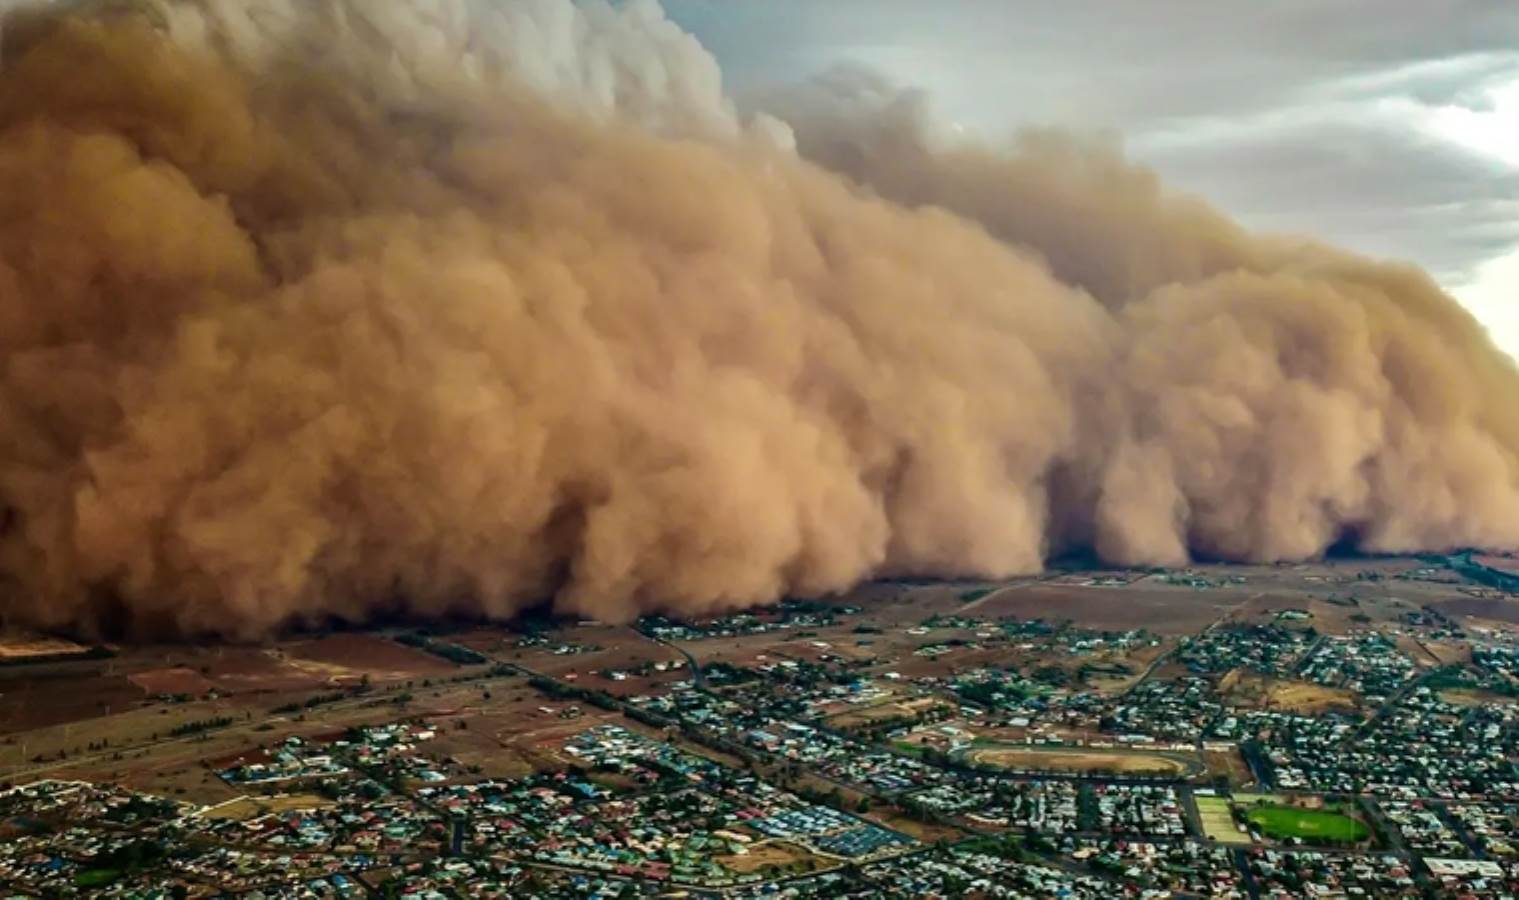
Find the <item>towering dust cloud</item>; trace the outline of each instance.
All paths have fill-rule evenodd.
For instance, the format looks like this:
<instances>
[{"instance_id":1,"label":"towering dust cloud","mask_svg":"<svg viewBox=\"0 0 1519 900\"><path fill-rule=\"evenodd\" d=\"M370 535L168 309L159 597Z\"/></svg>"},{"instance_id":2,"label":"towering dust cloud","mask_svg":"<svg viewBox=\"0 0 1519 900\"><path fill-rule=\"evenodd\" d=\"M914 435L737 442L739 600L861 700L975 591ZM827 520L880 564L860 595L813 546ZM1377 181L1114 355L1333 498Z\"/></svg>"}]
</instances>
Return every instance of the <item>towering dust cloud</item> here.
<instances>
[{"instance_id":1,"label":"towering dust cloud","mask_svg":"<svg viewBox=\"0 0 1519 900\"><path fill-rule=\"evenodd\" d=\"M4 24L0 90L0 602L6 620L53 628L254 637L291 625L389 615L505 615L551 596L559 609L616 620L654 609L696 613L842 589L879 573L1001 575L1038 570L1052 552L1089 545L1115 563L1180 563L1193 554L1252 561L1308 557L1347 537L1374 551L1519 545L1519 375L1470 318L1417 270L1369 262L1303 241L1253 237L1197 201L1173 195L1110 149L1034 134L1007 151L938 141L920 100L858 72L839 72L771 100L772 115L741 116L723 95L715 62L651 3L313 0L143 0L20 8Z\"/></svg>"}]
</instances>

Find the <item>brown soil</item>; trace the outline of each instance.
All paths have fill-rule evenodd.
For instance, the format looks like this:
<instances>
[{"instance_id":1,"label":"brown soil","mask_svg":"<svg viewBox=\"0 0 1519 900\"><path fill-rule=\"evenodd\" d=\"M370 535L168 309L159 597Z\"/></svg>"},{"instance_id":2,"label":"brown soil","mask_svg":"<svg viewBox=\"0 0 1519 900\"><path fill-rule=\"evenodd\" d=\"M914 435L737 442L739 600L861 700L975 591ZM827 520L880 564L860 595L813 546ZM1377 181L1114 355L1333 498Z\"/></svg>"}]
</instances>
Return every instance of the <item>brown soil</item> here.
<instances>
[{"instance_id":1,"label":"brown soil","mask_svg":"<svg viewBox=\"0 0 1519 900\"><path fill-rule=\"evenodd\" d=\"M14 678L0 685L0 734L9 734L90 719L129 708L145 700L144 691L125 676L88 675L82 677Z\"/></svg>"},{"instance_id":2,"label":"brown soil","mask_svg":"<svg viewBox=\"0 0 1519 900\"><path fill-rule=\"evenodd\" d=\"M201 696L215 689L216 685L200 673L186 668L170 668L140 672L129 676L129 680L149 696L164 695L182 695Z\"/></svg>"},{"instance_id":3,"label":"brown soil","mask_svg":"<svg viewBox=\"0 0 1519 900\"><path fill-rule=\"evenodd\" d=\"M427 652L402 645L384 637L360 634L340 634L288 646L286 651L289 664L303 670L312 671L312 665L335 670L329 673L335 677L351 676L357 673L368 673L374 678L435 675L454 671L456 667L448 661Z\"/></svg>"},{"instance_id":4,"label":"brown soil","mask_svg":"<svg viewBox=\"0 0 1519 900\"><path fill-rule=\"evenodd\" d=\"M982 616L1015 616L1021 619L1069 620L1080 626L1121 630L1143 627L1164 634L1194 634L1246 599L1246 595L1224 590L1203 591L1172 587L1161 589L1144 584L1120 588L1075 587L1040 584L1002 593L989 600L978 612Z\"/></svg>"},{"instance_id":5,"label":"brown soil","mask_svg":"<svg viewBox=\"0 0 1519 900\"><path fill-rule=\"evenodd\" d=\"M776 842L769 842L749 848L746 854L717 857L713 860L725 868L738 873L747 873L759 871L768 867L783 867L796 864L804 864L809 872L814 866L814 857L801 848L788 844Z\"/></svg>"},{"instance_id":6,"label":"brown soil","mask_svg":"<svg viewBox=\"0 0 1519 900\"><path fill-rule=\"evenodd\" d=\"M1463 596L1433 604L1442 613L1449 616L1465 616L1514 624L1519 624L1519 601L1489 597L1483 598Z\"/></svg>"}]
</instances>

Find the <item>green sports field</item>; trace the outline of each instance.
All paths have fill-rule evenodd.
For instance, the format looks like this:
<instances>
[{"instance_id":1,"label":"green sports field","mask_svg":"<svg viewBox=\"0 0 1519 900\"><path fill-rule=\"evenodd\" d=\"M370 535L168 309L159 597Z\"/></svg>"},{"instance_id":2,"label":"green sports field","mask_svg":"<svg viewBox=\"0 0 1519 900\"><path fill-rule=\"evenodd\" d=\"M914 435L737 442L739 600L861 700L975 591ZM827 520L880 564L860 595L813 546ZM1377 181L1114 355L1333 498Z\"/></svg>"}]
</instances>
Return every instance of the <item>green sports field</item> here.
<instances>
[{"instance_id":1,"label":"green sports field","mask_svg":"<svg viewBox=\"0 0 1519 900\"><path fill-rule=\"evenodd\" d=\"M1274 838L1298 838L1308 841L1329 841L1351 843L1364 839L1369 833L1364 824L1344 814L1325 810L1306 810L1288 806L1269 805L1250 809L1247 815L1248 820L1265 834Z\"/></svg>"}]
</instances>

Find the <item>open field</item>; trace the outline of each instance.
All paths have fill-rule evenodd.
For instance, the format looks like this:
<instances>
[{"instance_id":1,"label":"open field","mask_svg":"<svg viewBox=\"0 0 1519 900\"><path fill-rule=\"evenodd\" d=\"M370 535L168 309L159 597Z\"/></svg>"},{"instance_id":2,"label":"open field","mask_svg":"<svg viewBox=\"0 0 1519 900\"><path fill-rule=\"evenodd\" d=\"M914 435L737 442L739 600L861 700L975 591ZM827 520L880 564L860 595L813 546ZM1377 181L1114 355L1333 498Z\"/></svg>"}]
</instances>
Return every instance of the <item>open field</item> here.
<instances>
[{"instance_id":1,"label":"open field","mask_svg":"<svg viewBox=\"0 0 1519 900\"><path fill-rule=\"evenodd\" d=\"M1440 698L1446 702L1459 706L1480 708L1498 705L1513 705L1519 702L1519 697L1506 696L1486 691L1458 688L1439 692Z\"/></svg>"},{"instance_id":2,"label":"open field","mask_svg":"<svg viewBox=\"0 0 1519 900\"><path fill-rule=\"evenodd\" d=\"M1256 776L1249 768L1239 750L1235 748L1227 751L1203 750L1204 763L1209 774L1225 776L1231 785L1238 786L1253 784Z\"/></svg>"},{"instance_id":3,"label":"open field","mask_svg":"<svg viewBox=\"0 0 1519 900\"><path fill-rule=\"evenodd\" d=\"M205 811L204 816L209 819L243 821L265 815L305 810L319 809L334 806L333 802L320 796L309 794L294 794L268 797L242 797L214 807Z\"/></svg>"},{"instance_id":4,"label":"open field","mask_svg":"<svg viewBox=\"0 0 1519 900\"><path fill-rule=\"evenodd\" d=\"M11 734L53 727L121 712L146 699L143 689L124 676L99 674L87 671L63 673L55 672L37 673L18 669L0 682L0 734ZM4 765L3 752L0 752L0 766Z\"/></svg>"},{"instance_id":5,"label":"open field","mask_svg":"<svg viewBox=\"0 0 1519 900\"><path fill-rule=\"evenodd\" d=\"M1251 843L1248 833L1242 830L1235 822L1232 816L1230 801L1222 797L1195 796L1195 802L1204 832L1209 839L1228 844L1246 845Z\"/></svg>"},{"instance_id":6,"label":"open field","mask_svg":"<svg viewBox=\"0 0 1519 900\"><path fill-rule=\"evenodd\" d=\"M946 714L953 714L955 708L946 701L936 698L921 698L900 702L882 702L875 705L849 708L826 719L829 726L837 729L848 730L887 720L908 719L919 719L935 711L940 711Z\"/></svg>"},{"instance_id":7,"label":"open field","mask_svg":"<svg viewBox=\"0 0 1519 900\"><path fill-rule=\"evenodd\" d=\"M748 848L748 853L717 857L713 860L728 870L742 874L769 869L775 871L788 870L794 872L807 872L817 868L818 860L805 850L792 844L775 841L768 841Z\"/></svg>"},{"instance_id":8,"label":"open field","mask_svg":"<svg viewBox=\"0 0 1519 900\"><path fill-rule=\"evenodd\" d=\"M1078 748L1060 749L995 745L975 748L962 752L963 759L974 765L1016 772L1093 773L1158 776L1182 778L1200 773L1203 768L1200 761L1180 754Z\"/></svg>"},{"instance_id":9,"label":"open field","mask_svg":"<svg viewBox=\"0 0 1519 900\"><path fill-rule=\"evenodd\" d=\"M1276 794L1236 792L1231 796L1236 803L1250 805L1261 803L1284 805L1290 803L1289 798L1283 795Z\"/></svg>"},{"instance_id":10,"label":"open field","mask_svg":"<svg viewBox=\"0 0 1519 900\"><path fill-rule=\"evenodd\" d=\"M303 669L290 663L279 647L240 647L236 648L218 648L214 655L187 658L169 657L173 662L188 667L204 668L206 676L222 694L238 696L261 697L284 692L308 691L326 688L330 685L330 672L321 672L314 667Z\"/></svg>"},{"instance_id":11,"label":"open field","mask_svg":"<svg viewBox=\"0 0 1519 900\"><path fill-rule=\"evenodd\" d=\"M128 677L130 681L148 695L179 695L202 696L216 689L216 685L199 672L185 667L141 671Z\"/></svg>"},{"instance_id":12,"label":"open field","mask_svg":"<svg viewBox=\"0 0 1519 900\"><path fill-rule=\"evenodd\" d=\"M1154 587L1147 581L1131 587L1094 587L1037 584L1015 591L1005 591L991 597L976 611L983 616L1015 616L1021 619L1067 620L1085 627L1121 630L1143 627L1162 634L1191 634L1200 630L1249 597L1248 593L1235 589L1203 591L1169 587Z\"/></svg>"},{"instance_id":13,"label":"open field","mask_svg":"<svg viewBox=\"0 0 1519 900\"><path fill-rule=\"evenodd\" d=\"M533 670L602 689L610 689L611 683L592 677L592 673L604 670L629 670L646 663L673 662L683 659L677 651L647 638L630 627L598 624L579 625L561 629L550 646L516 647L514 641L508 641L505 648L488 653L494 658L519 664ZM574 647L577 652L555 652L560 644Z\"/></svg>"},{"instance_id":14,"label":"open field","mask_svg":"<svg viewBox=\"0 0 1519 900\"><path fill-rule=\"evenodd\" d=\"M1436 666L1462 664L1469 661L1471 656L1470 646L1462 642L1450 641L1419 641L1418 644L1424 655L1433 660Z\"/></svg>"},{"instance_id":15,"label":"open field","mask_svg":"<svg viewBox=\"0 0 1519 900\"><path fill-rule=\"evenodd\" d=\"M1515 576L1519 578L1519 559L1512 555L1482 554L1473 555L1472 561L1477 564Z\"/></svg>"},{"instance_id":16,"label":"open field","mask_svg":"<svg viewBox=\"0 0 1519 900\"><path fill-rule=\"evenodd\" d=\"M1247 819L1264 834L1277 839L1297 838L1310 842L1354 843L1366 839L1370 830L1361 822L1349 816L1329 810L1309 810L1291 806L1267 805L1249 809Z\"/></svg>"},{"instance_id":17,"label":"open field","mask_svg":"<svg viewBox=\"0 0 1519 900\"><path fill-rule=\"evenodd\" d=\"M298 669L334 679L356 679L367 673L373 678L396 678L434 676L455 671L457 667L443 658L377 635L357 634L339 634L289 646L285 651L285 660Z\"/></svg>"},{"instance_id":18,"label":"open field","mask_svg":"<svg viewBox=\"0 0 1519 900\"><path fill-rule=\"evenodd\" d=\"M70 724L35 729L13 743L0 744L0 779L76 778L114 782L135 789L205 804L220 803L238 795L216 777L203 762L253 752L289 734L310 737L334 734L354 725L380 723L407 717L433 717L446 720L479 703L482 690L525 684L520 678L508 677L470 684L440 684L434 689L411 693L403 683L288 714L271 715L266 711L256 712L236 698L139 707ZM169 732L189 723L228 719L226 726L175 738ZM89 746L107 740L110 746L92 751Z\"/></svg>"},{"instance_id":19,"label":"open field","mask_svg":"<svg viewBox=\"0 0 1519 900\"><path fill-rule=\"evenodd\" d=\"M1519 600L1507 598L1460 596L1453 599L1444 600L1435 604L1435 608L1447 616L1465 616L1485 620L1519 625Z\"/></svg>"},{"instance_id":20,"label":"open field","mask_svg":"<svg viewBox=\"0 0 1519 900\"><path fill-rule=\"evenodd\" d=\"M1304 682L1268 682L1263 698L1263 704L1266 708L1291 712L1306 715L1314 715L1333 710L1350 711L1357 707L1357 696L1351 691Z\"/></svg>"}]
</instances>

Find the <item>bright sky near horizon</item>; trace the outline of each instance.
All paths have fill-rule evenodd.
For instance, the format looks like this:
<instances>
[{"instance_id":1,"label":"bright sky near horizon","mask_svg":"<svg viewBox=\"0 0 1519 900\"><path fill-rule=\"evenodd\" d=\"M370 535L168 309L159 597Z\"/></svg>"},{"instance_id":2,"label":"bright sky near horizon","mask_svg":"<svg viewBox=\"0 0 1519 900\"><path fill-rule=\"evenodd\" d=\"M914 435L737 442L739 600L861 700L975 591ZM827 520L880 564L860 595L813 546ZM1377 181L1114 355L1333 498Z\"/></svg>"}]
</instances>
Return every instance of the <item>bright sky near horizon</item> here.
<instances>
[{"instance_id":1,"label":"bright sky near horizon","mask_svg":"<svg viewBox=\"0 0 1519 900\"><path fill-rule=\"evenodd\" d=\"M905 85L926 89L947 118L994 138L1020 125L1045 124L1120 133L1133 156L1156 167L1173 185L1202 194L1253 227L1313 234L1367 254L1422 264L1486 324L1498 343L1519 358L1519 2L1508 0L1235 0L1201 6L1187 0L1040 2L1036 0L770 0L745 4L723 0L664 0L667 11L718 57L736 96L797 80L840 63L864 64Z\"/></svg>"}]
</instances>

